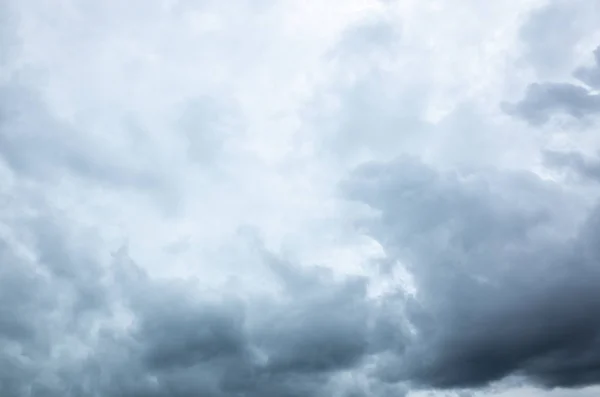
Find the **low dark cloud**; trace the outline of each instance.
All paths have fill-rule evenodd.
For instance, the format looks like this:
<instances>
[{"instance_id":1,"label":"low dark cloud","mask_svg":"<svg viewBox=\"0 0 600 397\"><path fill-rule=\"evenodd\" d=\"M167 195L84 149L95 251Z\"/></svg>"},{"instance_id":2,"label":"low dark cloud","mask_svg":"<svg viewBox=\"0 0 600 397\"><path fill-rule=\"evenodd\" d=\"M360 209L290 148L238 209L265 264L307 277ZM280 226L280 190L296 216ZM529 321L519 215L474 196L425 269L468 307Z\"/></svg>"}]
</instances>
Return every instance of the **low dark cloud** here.
<instances>
[{"instance_id":1,"label":"low dark cloud","mask_svg":"<svg viewBox=\"0 0 600 397\"><path fill-rule=\"evenodd\" d=\"M73 239L68 217L47 217L43 211L12 227L17 234L28 236L24 241L2 240L2 251L0 319L0 382L3 396L90 396L99 395L121 397L146 396L310 396L347 395L333 380L343 370L359 371L367 356L388 347L381 331L383 321L372 316L382 312L367 296L366 279L358 277L336 281L328 270L304 269L264 252L264 259L278 279L284 294L281 298L268 301L239 296L234 292L206 293L194 281L154 280L130 259L125 249L116 252L110 262L102 264L87 254L94 251L92 242L81 247L81 238ZM19 256L17 246L25 243L33 254L31 262ZM383 390L394 386L378 383L374 387Z\"/></svg>"},{"instance_id":2,"label":"low dark cloud","mask_svg":"<svg viewBox=\"0 0 600 397\"><path fill-rule=\"evenodd\" d=\"M373 306L366 301L366 280L362 278L348 279L345 283L337 285L325 275L309 275L305 288L295 291L293 286L286 287L289 301L267 310L261 320L264 330L258 333L263 349L270 358L267 369L274 374L294 373L299 374L316 374L343 369L351 369L359 364L362 358L367 354L369 346L369 319ZM284 285L289 285L302 277L302 273L286 274L283 278ZM273 266L286 267L291 266L276 260Z\"/></svg>"},{"instance_id":3,"label":"low dark cloud","mask_svg":"<svg viewBox=\"0 0 600 397\"><path fill-rule=\"evenodd\" d=\"M426 387L449 388L478 388L510 376L522 376L539 385L550 387L574 387L600 383L600 321L594 313L600 312L600 250L597 241L600 234L599 209L592 210L583 226L575 232L576 209L566 205L565 195L558 186L526 173L481 172L449 173L439 172L415 160L406 159L390 164L374 164L363 168L349 185L350 194L380 211L380 218L368 227L389 253L407 265L413 275L418 293L408 304L408 317L417 331L400 358L381 365L380 376L389 381L403 380Z\"/></svg>"}]
</instances>

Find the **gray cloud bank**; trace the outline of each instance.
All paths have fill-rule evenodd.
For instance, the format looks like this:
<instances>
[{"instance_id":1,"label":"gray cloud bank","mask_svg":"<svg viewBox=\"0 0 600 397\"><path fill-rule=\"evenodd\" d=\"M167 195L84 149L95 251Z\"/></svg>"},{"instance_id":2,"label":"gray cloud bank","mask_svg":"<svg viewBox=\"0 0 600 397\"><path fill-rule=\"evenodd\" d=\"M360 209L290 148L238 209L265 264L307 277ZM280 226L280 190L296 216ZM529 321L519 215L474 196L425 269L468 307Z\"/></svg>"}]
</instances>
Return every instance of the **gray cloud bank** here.
<instances>
[{"instance_id":1,"label":"gray cloud bank","mask_svg":"<svg viewBox=\"0 0 600 397\"><path fill-rule=\"evenodd\" d=\"M261 396L350 395L343 387L335 384L334 374L358 368L367 355L374 352L377 332L387 320L371 322L374 307L366 298L366 280L359 278L336 282L326 273L303 271L265 253L265 260L277 276L286 293L283 300L246 300L232 292L203 294L195 281L158 281L151 278L129 259L125 250L117 251L107 267L81 252L69 242L74 237L54 219L36 216L17 228L29 236L36 260L30 261L18 254L13 242L3 239L2 244L0 347L0 382L3 396ZM381 390L395 387L373 384L368 394L360 394L360 389L353 388L352 395L381 394Z\"/></svg>"},{"instance_id":2,"label":"gray cloud bank","mask_svg":"<svg viewBox=\"0 0 600 397\"><path fill-rule=\"evenodd\" d=\"M380 368L388 380L406 379L418 384L442 388L477 387L511 375L521 376L546 387L567 387L594 384L600 380L600 324L596 314L600 308L600 252L598 243L600 211L594 208L577 232L573 233L573 223L557 215L577 212L567 205L557 187L528 174L483 173L472 175L441 174L417 161L407 159L388 165L373 165L364 168L351 186L352 194L381 211L381 220L370 227L388 251L409 265L419 292L415 300L409 303L409 315L417 332L399 358Z\"/></svg>"},{"instance_id":3,"label":"gray cloud bank","mask_svg":"<svg viewBox=\"0 0 600 397\"><path fill-rule=\"evenodd\" d=\"M368 279L353 276L339 281L326 271L298 267L257 248L284 293L277 300L237 296L234 291L203 293L194 281L154 281L121 250L106 264L101 264L66 225L64 214L46 215L50 210L15 221L3 220L22 241L8 236L2 238L0 329L2 389L5 396L237 396L402 395L405 384L428 388L478 388L513 375L546 387L579 387L600 382L600 267L600 209L592 208L583 223L576 220L581 209L556 185L529 174L492 171L449 173L439 171L408 157L389 164L372 164L360 168L344 186L350 196L378 210L381 216L364 226L382 243L390 258L399 260L409 268L418 292L415 296L399 292L375 301L367 296ZM342 377L349 372L362 376L359 386Z\"/></svg>"}]
</instances>

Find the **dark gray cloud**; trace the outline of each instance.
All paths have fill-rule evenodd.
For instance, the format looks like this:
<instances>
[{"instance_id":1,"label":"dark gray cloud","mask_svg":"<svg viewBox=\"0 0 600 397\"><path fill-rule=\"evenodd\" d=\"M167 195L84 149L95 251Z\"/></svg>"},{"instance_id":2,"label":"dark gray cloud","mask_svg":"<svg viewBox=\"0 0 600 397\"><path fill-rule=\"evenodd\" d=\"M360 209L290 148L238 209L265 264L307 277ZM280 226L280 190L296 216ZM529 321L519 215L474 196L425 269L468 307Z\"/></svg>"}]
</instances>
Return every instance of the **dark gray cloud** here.
<instances>
[{"instance_id":1,"label":"dark gray cloud","mask_svg":"<svg viewBox=\"0 0 600 397\"><path fill-rule=\"evenodd\" d=\"M366 280L362 278L349 279L343 284L338 286L325 275L289 272L290 265L272 258L271 265L280 269L275 271L280 274L288 292L290 301L263 312L264 331L260 331L260 338L264 345L263 349L270 358L267 368L274 373L298 373L313 374L355 367L368 351L369 318L372 307L366 300ZM296 289L298 280L302 280L302 288Z\"/></svg>"},{"instance_id":2,"label":"dark gray cloud","mask_svg":"<svg viewBox=\"0 0 600 397\"><path fill-rule=\"evenodd\" d=\"M407 314L416 330L403 355L380 365L380 376L389 381L406 380L425 387L452 388L481 387L510 376L522 376L535 383L548 387L572 387L598 383L600 379L600 322L594 314L600 311L600 251L597 242L600 230L598 208L591 211L586 222L575 232L576 208L567 206L565 195L558 186L526 173L504 173L496 171L453 173L439 172L413 159L404 159L391 164L372 164L361 169L347 187L351 195L380 211L380 216L369 228L390 255L408 266L413 276L418 292L415 299L408 299Z\"/></svg>"}]
</instances>

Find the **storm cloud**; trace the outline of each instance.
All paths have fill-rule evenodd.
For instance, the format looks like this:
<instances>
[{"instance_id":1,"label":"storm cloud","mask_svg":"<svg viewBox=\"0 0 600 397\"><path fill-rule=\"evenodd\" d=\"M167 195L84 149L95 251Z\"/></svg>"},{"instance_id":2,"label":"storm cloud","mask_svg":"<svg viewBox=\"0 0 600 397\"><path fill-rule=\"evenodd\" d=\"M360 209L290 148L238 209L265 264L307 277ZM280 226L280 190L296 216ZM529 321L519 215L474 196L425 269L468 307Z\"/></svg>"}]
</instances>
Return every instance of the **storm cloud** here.
<instances>
[{"instance_id":1,"label":"storm cloud","mask_svg":"<svg viewBox=\"0 0 600 397\"><path fill-rule=\"evenodd\" d=\"M514 375L545 387L578 387L597 383L600 356L598 312L600 308L598 231L600 216L596 206L584 214L560 187L530 174L489 171L453 173L440 171L407 157L388 164L370 164L358 169L345 186L350 197L379 210L379 217L365 225L393 259L407 266L418 292L388 295L381 301L367 297L367 278L351 277L336 281L327 269L303 269L256 247L284 294L282 299L247 299L232 292L206 292L194 281L156 281L130 259L125 248L114 253L106 264L95 263L81 248L68 246L69 231L58 227L58 220L34 217L17 229L28 235L35 262L16 256L18 241L3 240L3 302L15 302L2 305L3 386L8 396L33 395L181 396L194 395L232 396L241 393L252 396L346 395L334 379L348 370L369 378L371 391L404 384L429 388L477 388ZM364 365L375 363L375 372Z\"/></svg>"},{"instance_id":2,"label":"storm cloud","mask_svg":"<svg viewBox=\"0 0 600 397\"><path fill-rule=\"evenodd\" d=\"M370 228L385 244L386 250L410 269L418 292L410 306L409 318L417 332L400 361L380 367L383 379L406 380L427 386L447 388L478 387L509 376L520 376L547 387L582 386L599 382L600 326L596 314L600 309L598 230L598 208L593 208L575 233L569 217L564 195L555 184L543 181L534 175L486 172L456 174L440 172L414 160L404 159L391 164L374 164L363 168L350 185L351 194L380 211L380 221L374 221Z\"/></svg>"}]
</instances>

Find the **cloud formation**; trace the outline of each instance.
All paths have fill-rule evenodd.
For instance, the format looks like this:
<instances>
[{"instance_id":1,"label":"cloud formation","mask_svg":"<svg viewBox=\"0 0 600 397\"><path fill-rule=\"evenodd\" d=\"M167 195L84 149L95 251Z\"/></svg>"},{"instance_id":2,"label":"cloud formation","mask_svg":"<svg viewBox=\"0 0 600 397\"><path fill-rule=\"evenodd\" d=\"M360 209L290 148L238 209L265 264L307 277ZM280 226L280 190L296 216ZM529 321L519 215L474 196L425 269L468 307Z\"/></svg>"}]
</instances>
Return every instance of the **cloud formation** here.
<instances>
[{"instance_id":1,"label":"cloud formation","mask_svg":"<svg viewBox=\"0 0 600 397\"><path fill-rule=\"evenodd\" d=\"M598 60L595 7L584 1L459 2L303 1L152 1L137 2L68 0L52 6L36 0L9 1L0 5L0 384L0 395L10 397L185 397L424 396L480 397L507 394L518 397L591 396L600 384L600 270L597 144ZM553 121L565 117L577 122L557 130ZM558 36L550 32L559 21L567 24Z\"/></svg>"},{"instance_id":2,"label":"cloud formation","mask_svg":"<svg viewBox=\"0 0 600 397\"><path fill-rule=\"evenodd\" d=\"M364 359L383 345L374 331L380 326L371 324L371 318L379 309L367 298L364 278L333 281L327 271L306 271L272 257L265 257L279 277L286 294L285 299L273 301L262 299L244 300L236 293L202 291L196 281L155 281L130 259L124 249L116 252L105 266L85 258L83 253L67 245L67 231L56 228L56 221L35 218L22 228L36 243L35 264L11 255L15 249L11 242L3 241L2 297L3 303L0 332L3 350L2 363L2 388L6 396L102 395L111 396L181 396L194 395L232 396L242 394L251 396L350 395L334 383L336 373L359 370Z\"/></svg>"},{"instance_id":3,"label":"cloud formation","mask_svg":"<svg viewBox=\"0 0 600 397\"><path fill-rule=\"evenodd\" d=\"M600 308L598 256L598 209L593 209L575 234L569 233L568 209L560 188L531 174L477 173L454 174L440 173L417 161L406 159L390 164L365 166L350 185L352 194L380 211L380 219L370 227L385 244L384 248L409 267L418 291L409 313L417 334L401 359L381 368L382 377L407 380L428 386L445 388L478 387L511 375L520 376L547 387L570 387L598 383L599 325L594 315ZM554 208L561 208L564 214L558 217Z\"/></svg>"},{"instance_id":4,"label":"cloud formation","mask_svg":"<svg viewBox=\"0 0 600 397\"><path fill-rule=\"evenodd\" d=\"M589 86L596 89L600 89L600 46L593 52L594 58L594 65L590 67L581 67L575 70L574 76Z\"/></svg>"},{"instance_id":5,"label":"cloud formation","mask_svg":"<svg viewBox=\"0 0 600 397\"><path fill-rule=\"evenodd\" d=\"M585 87L567 83L534 83L528 87L524 98L513 106L504 106L508 113L522 118L533 125L541 125L548 122L552 116L560 115L562 113L580 120L600 112L600 97L592 93Z\"/></svg>"},{"instance_id":6,"label":"cloud formation","mask_svg":"<svg viewBox=\"0 0 600 397\"><path fill-rule=\"evenodd\" d=\"M502 107L507 113L520 118L535 126L539 126L548 123L553 117L564 115L583 121L592 117L600 111L600 97L594 90L597 86L598 71L600 64L600 46L593 52L596 65L589 67L579 67L572 73L582 84L545 82L541 83L533 83L528 86L523 99L513 104L503 103Z\"/></svg>"},{"instance_id":7,"label":"cloud formation","mask_svg":"<svg viewBox=\"0 0 600 397\"><path fill-rule=\"evenodd\" d=\"M543 160L551 167L555 167L570 172L580 179L595 181L600 181L600 162L598 159L585 156L579 152L571 151L558 151L548 150L543 153Z\"/></svg>"},{"instance_id":8,"label":"cloud formation","mask_svg":"<svg viewBox=\"0 0 600 397\"><path fill-rule=\"evenodd\" d=\"M598 28L595 22L600 12L600 8L596 2L590 2L583 0L568 1L564 0L549 0L541 3L539 7L528 14L519 30L519 35L525 47L523 55L528 64L532 67L539 78L544 79L559 77L563 73L576 66L579 61L578 47L587 41L592 40ZM560 25L560 29L555 28Z\"/></svg>"}]
</instances>

